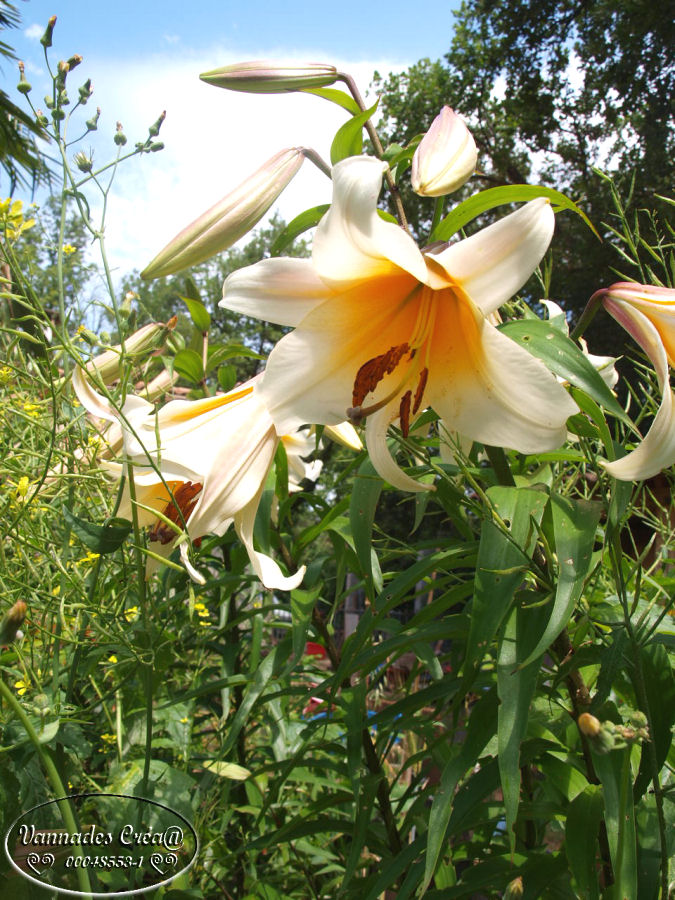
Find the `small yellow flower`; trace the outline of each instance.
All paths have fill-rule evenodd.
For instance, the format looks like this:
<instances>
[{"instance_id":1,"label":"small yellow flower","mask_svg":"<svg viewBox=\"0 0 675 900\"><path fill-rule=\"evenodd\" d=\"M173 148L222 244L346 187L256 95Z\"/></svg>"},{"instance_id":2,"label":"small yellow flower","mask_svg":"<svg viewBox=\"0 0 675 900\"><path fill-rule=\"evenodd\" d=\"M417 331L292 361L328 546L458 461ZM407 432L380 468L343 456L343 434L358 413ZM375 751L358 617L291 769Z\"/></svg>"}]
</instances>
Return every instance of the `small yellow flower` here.
<instances>
[{"instance_id":1,"label":"small yellow flower","mask_svg":"<svg viewBox=\"0 0 675 900\"><path fill-rule=\"evenodd\" d=\"M127 622L132 622L139 618L139 611L137 606L132 606L125 611L124 616Z\"/></svg>"},{"instance_id":2,"label":"small yellow flower","mask_svg":"<svg viewBox=\"0 0 675 900\"><path fill-rule=\"evenodd\" d=\"M100 554L96 553L92 551L88 551L85 557L79 559L76 563L76 565L87 565L91 564L100 557Z\"/></svg>"},{"instance_id":3,"label":"small yellow flower","mask_svg":"<svg viewBox=\"0 0 675 900\"><path fill-rule=\"evenodd\" d=\"M34 418L39 417L39 406L35 404L26 401L23 405L23 409L29 416Z\"/></svg>"},{"instance_id":4,"label":"small yellow flower","mask_svg":"<svg viewBox=\"0 0 675 900\"><path fill-rule=\"evenodd\" d=\"M108 663L112 664L116 664L118 661L117 655L111 654L108 659Z\"/></svg>"},{"instance_id":5,"label":"small yellow flower","mask_svg":"<svg viewBox=\"0 0 675 900\"><path fill-rule=\"evenodd\" d=\"M107 744L115 744L117 739L116 735L111 733L102 733L101 736L102 741Z\"/></svg>"},{"instance_id":6,"label":"small yellow flower","mask_svg":"<svg viewBox=\"0 0 675 900\"><path fill-rule=\"evenodd\" d=\"M63 253L67 255L70 255L77 252L77 248L70 244L65 244L63 247Z\"/></svg>"},{"instance_id":7,"label":"small yellow flower","mask_svg":"<svg viewBox=\"0 0 675 900\"><path fill-rule=\"evenodd\" d=\"M26 497L30 484L30 479L26 476L22 476L19 481L16 489L17 497Z\"/></svg>"},{"instance_id":8,"label":"small yellow flower","mask_svg":"<svg viewBox=\"0 0 675 900\"><path fill-rule=\"evenodd\" d=\"M189 720L188 719L187 717L184 717L180 719L180 723L183 724L187 724Z\"/></svg>"},{"instance_id":9,"label":"small yellow flower","mask_svg":"<svg viewBox=\"0 0 675 900\"><path fill-rule=\"evenodd\" d=\"M60 595L61 589L59 584L52 589L52 596L57 597Z\"/></svg>"},{"instance_id":10,"label":"small yellow flower","mask_svg":"<svg viewBox=\"0 0 675 900\"><path fill-rule=\"evenodd\" d=\"M21 679L15 682L14 686L19 696L23 696L32 686L30 680L26 678L27 679Z\"/></svg>"},{"instance_id":11,"label":"small yellow flower","mask_svg":"<svg viewBox=\"0 0 675 900\"><path fill-rule=\"evenodd\" d=\"M205 605L200 602L196 602L194 606L194 610L197 614L199 616L203 618L205 617L207 618L209 617L209 613Z\"/></svg>"},{"instance_id":12,"label":"small yellow flower","mask_svg":"<svg viewBox=\"0 0 675 900\"><path fill-rule=\"evenodd\" d=\"M10 381L13 376L13 371L10 367L6 366L2 366L0 369L0 384L6 384Z\"/></svg>"}]
</instances>

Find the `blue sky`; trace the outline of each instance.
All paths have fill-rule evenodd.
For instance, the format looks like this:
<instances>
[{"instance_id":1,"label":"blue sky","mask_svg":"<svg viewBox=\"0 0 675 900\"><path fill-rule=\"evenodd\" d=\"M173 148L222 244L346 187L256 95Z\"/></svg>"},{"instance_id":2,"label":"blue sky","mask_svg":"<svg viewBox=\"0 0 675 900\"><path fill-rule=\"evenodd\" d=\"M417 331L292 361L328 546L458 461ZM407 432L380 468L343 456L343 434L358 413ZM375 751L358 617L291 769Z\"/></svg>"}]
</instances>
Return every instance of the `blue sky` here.
<instances>
[{"instance_id":1,"label":"blue sky","mask_svg":"<svg viewBox=\"0 0 675 900\"><path fill-rule=\"evenodd\" d=\"M275 0L239 0L235 3L224 0L118 0L108 3L103 0L30 0L22 3L17 1L25 28L35 24L44 26L52 13L58 16L59 39L66 45L77 44L70 52L109 53L121 61L142 53L157 53L168 47L196 50L220 44L224 49L246 54L316 50L357 61L387 58L404 64L425 56L437 59L448 49L452 30L452 10L459 7L457 0L424 0L414 3L409 0L341 0L337 2L281 2Z\"/></svg>"},{"instance_id":2,"label":"blue sky","mask_svg":"<svg viewBox=\"0 0 675 900\"><path fill-rule=\"evenodd\" d=\"M450 44L453 3L425 0L418 4L395 2L287 3L255 0L233 4L217 0L150 0L77 0L17 0L23 19L22 27L3 35L24 61L36 107L51 88L39 39L51 14L58 16L50 58L51 66L77 52L85 60L68 78L71 97L89 76L95 91L86 108L76 111L68 135L77 136L97 105L102 111L98 131L68 150L71 160L77 150L93 153L95 165L110 161L116 149L112 141L117 120L122 122L131 147L147 136L147 129L163 109L168 113L160 135L166 146L162 152L132 159L118 169L109 198L105 229L109 257L118 275L144 267L176 233L233 189L280 149L308 145L328 159L331 139L348 114L334 105L308 95L254 96L224 91L200 82L199 73L237 61L265 58L287 63L328 62L353 75L366 99L373 72L401 71L422 57L440 58ZM276 206L287 222L307 207L330 201L330 181L306 162ZM24 100L15 91L17 72L9 65L1 74L3 88L21 104ZM102 206L95 189L87 194L94 212Z\"/></svg>"}]
</instances>

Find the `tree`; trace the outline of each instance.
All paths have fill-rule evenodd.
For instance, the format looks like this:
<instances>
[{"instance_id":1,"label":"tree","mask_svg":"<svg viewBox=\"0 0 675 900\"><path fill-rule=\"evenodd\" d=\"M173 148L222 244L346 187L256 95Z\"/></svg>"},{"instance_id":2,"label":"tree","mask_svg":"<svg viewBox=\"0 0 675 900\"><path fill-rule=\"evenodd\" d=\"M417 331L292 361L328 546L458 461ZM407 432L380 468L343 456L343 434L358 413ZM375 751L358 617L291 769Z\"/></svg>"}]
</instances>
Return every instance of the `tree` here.
<instances>
[{"instance_id":1,"label":"tree","mask_svg":"<svg viewBox=\"0 0 675 900\"><path fill-rule=\"evenodd\" d=\"M0 89L0 165L9 179L9 195L13 193L17 185L27 184L30 180L35 184L49 181L49 172L42 155L35 145L35 136L45 137L43 133L35 121L13 102L5 92ZM21 20L16 8L6 0L0 0L0 32L18 25ZM0 59L7 61L17 60L9 43L0 40Z\"/></svg>"},{"instance_id":2,"label":"tree","mask_svg":"<svg viewBox=\"0 0 675 900\"><path fill-rule=\"evenodd\" d=\"M569 0L520 0L507 4L489 0L467 0L460 9L452 42L444 62L424 60L385 81L381 107L388 139L403 143L427 129L442 104L450 104L469 119L480 153L479 167L485 187L531 181L557 187L582 205L605 240L602 244L576 217L560 216L553 251L554 267L551 294L569 310L580 312L595 289L620 274L640 280L641 271L631 268L617 255L610 226L616 227L611 185L593 172L594 166L610 171L633 216L642 208L657 208L665 224L672 220L672 208L654 197L673 191L675 128L671 106L675 80L671 49L675 40L675 26L667 4L654 4L646 0L602 0L592 3ZM411 221L418 234L429 224L417 199L404 188ZM650 263L646 249L641 251L645 264Z\"/></svg>"}]
</instances>

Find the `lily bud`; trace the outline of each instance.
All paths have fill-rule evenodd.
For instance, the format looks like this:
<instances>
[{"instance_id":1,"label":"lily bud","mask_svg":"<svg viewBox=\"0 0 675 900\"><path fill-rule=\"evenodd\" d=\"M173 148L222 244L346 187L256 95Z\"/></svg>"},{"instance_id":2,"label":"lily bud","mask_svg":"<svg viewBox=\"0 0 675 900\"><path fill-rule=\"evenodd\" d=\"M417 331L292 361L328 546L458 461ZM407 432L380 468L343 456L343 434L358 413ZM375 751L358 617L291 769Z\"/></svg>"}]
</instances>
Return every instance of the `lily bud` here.
<instances>
[{"instance_id":1,"label":"lily bud","mask_svg":"<svg viewBox=\"0 0 675 900\"><path fill-rule=\"evenodd\" d=\"M155 350L163 344L171 330L175 327L177 317L172 317L167 323L155 322L144 326L125 339L124 346L124 353L126 358L140 355L146 352ZM87 371L91 373L97 372L103 382L109 384L116 380L120 374L120 365L122 358L122 345L116 345L89 361L86 365Z\"/></svg>"},{"instance_id":2,"label":"lily bud","mask_svg":"<svg viewBox=\"0 0 675 900\"><path fill-rule=\"evenodd\" d=\"M190 266L203 262L231 246L260 220L295 175L304 160L303 148L293 148L279 152L234 190L179 233L151 262L141 273L141 277L148 280L178 272Z\"/></svg>"},{"instance_id":3,"label":"lily bud","mask_svg":"<svg viewBox=\"0 0 675 900\"><path fill-rule=\"evenodd\" d=\"M310 63L304 66L295 66L281 65L265 60L257 60L223 67L201 74L199 78L209 84L230 90L254 93L281 93L331 85L337 80L338 74L337 70L333 65Z\"/></svg>"},{"instance_id":4,"label":"lily bud","mask_svg":"<svg viewBox=\"0 0 675 900\"><path fill-rule=\"evenodd\" d=\"M462 118L449 107L445 106L435 120L415 151L412 163L412 186L414 191L421 196L439 197L452 192L465 183L475 170L477 158L477 149L473 138Z\"/></svg>"},{"instance_id":5,"label":"lily bud","mask_svg":"<svg viewBox=\"0 0 675 900\"><path fill-rule=\"evenodd\" d=\"M9 609L0 622L0 645L8 644L14 641L25 619L27 608L25 601L19 600Z\"/></svg>"}]
</instances>

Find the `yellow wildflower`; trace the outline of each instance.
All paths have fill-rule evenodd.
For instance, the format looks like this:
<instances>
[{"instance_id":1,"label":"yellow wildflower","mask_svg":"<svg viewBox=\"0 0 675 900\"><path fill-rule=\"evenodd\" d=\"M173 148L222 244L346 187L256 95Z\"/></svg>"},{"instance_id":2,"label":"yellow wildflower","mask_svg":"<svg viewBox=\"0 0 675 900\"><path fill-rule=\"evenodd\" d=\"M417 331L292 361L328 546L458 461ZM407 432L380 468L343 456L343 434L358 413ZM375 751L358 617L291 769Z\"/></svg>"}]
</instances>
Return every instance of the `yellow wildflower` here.
<instances>
[{"instance_id":1,"label":"yellow wildflower","mask_svg":"<svg viewBox=\"0 0 675 900\"><path fill-rule=\"evenodd\" d=\"M23 696L31 687L31 681L27 678L25 679L21 679L15 682L14 686L19 696Z\"/></svg>"},{"instance_id":2,"label":"yellow wildflower","mask_svg":"<svg viewBox=\"0 0 675 900\"><path fill-rule=\"evenodd\" d=\"M77 248L70 244L65 244L63 247L63 253L67 255L69 255L77 252Z\"/></svg>"},{"instance_id":3,"label":"yellow wildflower","mask_svg":"<svg viewBox=\"0 0 675 900\"><path fill-rule=\"evenodd\" d=\"M10 367L6 366L2 366L0 369L0 383L4 384L8 383L11 379L13 375L13 371Z\"/></svg>"},{"instance_id":4,"label":"yellow wildflower","mask_svg":"<svg viewBox=\"0 0 675 900\"><path fill-rule=\"evenodd\" d=\"M39 405L28 402L23 403L23 409L29 416L34 418L39 416Z\"/></svg>"},{"instance_id":5,"label":"yellow wildflower","mask_svg":"<svg viewBox=\"0 0 675 900\"><path fill-rule=\"evenodd\" d=\"M127 622L132 622L139 618L139 611L137 606L132 606L125 611L124 616Z\"/></svg>"}]
</instances>

